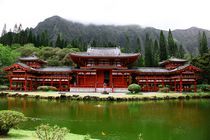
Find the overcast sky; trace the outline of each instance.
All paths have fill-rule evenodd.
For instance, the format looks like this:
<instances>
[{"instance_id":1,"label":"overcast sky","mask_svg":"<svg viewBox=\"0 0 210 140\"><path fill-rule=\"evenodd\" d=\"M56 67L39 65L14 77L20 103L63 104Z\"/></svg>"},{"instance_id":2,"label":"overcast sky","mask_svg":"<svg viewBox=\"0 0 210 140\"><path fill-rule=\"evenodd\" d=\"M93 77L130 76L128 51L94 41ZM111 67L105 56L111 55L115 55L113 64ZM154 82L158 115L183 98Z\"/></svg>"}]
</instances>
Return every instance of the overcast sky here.
<instances>
[{"instance_id":1,"label":"overcast sky","mask_svg":"<svg viewBox=\"0 0 210 140\"><path fill-rule=\"evenodd\" d=\"M0 0L0 32L2 29L4 24L6 23L7 29L12 28L13 29L15 23L19 24L20 22L24 28L29 27L34 27L41 21L45 19L54 15L58 15L62 17L67 19L84 23L107 24L123 25L132 24L136 24L145 27L151 26L160 29L168 30L169 29L185 29L194 26L207 29L210 29L210 0Z\"/></svg>"}]
</instances>

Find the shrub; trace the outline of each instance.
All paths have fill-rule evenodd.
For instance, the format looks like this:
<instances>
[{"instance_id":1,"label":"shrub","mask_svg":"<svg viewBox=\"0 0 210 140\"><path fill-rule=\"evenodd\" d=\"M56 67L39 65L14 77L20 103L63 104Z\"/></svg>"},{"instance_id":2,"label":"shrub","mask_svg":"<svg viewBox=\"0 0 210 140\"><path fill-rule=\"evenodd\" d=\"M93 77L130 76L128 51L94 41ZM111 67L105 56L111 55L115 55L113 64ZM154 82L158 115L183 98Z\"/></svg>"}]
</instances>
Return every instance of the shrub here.
<instances>
[{"instance_id":1,"label":"shrub","mask_svg":"<svg viewBox=\"0 0 210 140\"><path fill-rule=\"evenodd\" d=\"M201 85L197 85L197 89L202 91L205 92L209 92L210 90L210 85L206 84L199 84Z\"/></svg>"},{"instance_id":2,"label":"shrub","mask_svg":"<svg viewBox=\"0 0 210 140\"><path fill-rule=\"evenodd\" d=\"M52 86L40 86L36 89L38 90L43 91L57 91L57 88Z\"/></svg>"},{"instance_id":3,"label":"shrub","mask_svg":"<svg viewBox=\"0 0 210 140\"><path fill-rule=\"evenodd\" d=\"M128 90L132 93L138 93L140 90L141 89L139 85L137 84L132 84L128 86Z\"/></svg>"},{"instance_id":4,"label":"shrub","mask_svg":"<svg viewBox=\"0 0 210 140\"><path fill-rule=\"evenodd\" d=\"M159 88L159 92L168 93L169 93L170 89L167 87L162 87L164 88Z\"/></svg>"},{"instance_id":5,"label":"shrub","mask_svg":"<svg viewBox=\"0 0 210 140\"><path fill-rule=\"evenodd\" d=\"M105 91L104 91L100 94L109 94L109 92Z\"/></svg>"},{"instance_id":6,"label":"shrub","mask_svg":"<svg viewBox=\"0 0 210 140\"><path fill-rule=\"evenodd\" d=\"M66 134L67 135L69 132L70 131L66 128L65 127L61 128L56 125L54 126L50 126L47 124L43 124L37 127L36 128L36 133L37 137L41 140L63 140Z\"/></svg>"},{"instance_id":7,"label":"shrub","mask_svg":"<svg viewBox=\"0 0 210 140\"><path fill-rule=\"evenodd\" d=\"M26 118L23 113L15 111L7 110L3 110L1 111L0 112L0 135L7 135L10 129L12 128L16 128L18 124L20 124L22 122L26 121Z\"/></svg>"},{"instance_id":8,"label":"shrub","mask_svg":"<svg viewBox=\"0 0 210 140\"><path fill-rule=\"evenodd\" d=\"M1 85L0 87L0 91L7 90L9 89L9 87L5 85Z\"/></svg>"}]
</instances>

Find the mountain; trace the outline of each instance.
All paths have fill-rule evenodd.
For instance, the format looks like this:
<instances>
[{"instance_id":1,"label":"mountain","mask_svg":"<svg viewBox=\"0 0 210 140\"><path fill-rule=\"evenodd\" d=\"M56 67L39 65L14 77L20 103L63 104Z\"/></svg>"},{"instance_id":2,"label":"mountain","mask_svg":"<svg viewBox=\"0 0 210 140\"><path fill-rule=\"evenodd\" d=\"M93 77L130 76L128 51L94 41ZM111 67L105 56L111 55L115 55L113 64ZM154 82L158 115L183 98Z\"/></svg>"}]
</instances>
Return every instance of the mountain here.
<instances>
[{"instance_id":1,"label":"mountain","mask_svg":"<svg viewBox=\"0 0 210 140\"><path fill-rule=\"evenodd\" d=\"M87 25L75 22L73 22L58 16L55 16L48 18L38 24L34 29L35 34L40 34L45 31L47 31L50 39L51 41L55 42L56 39L58 34L62 34L61 35L62 38L68 41L71 41L77 39L82 40L83 42L87 44L92 42L96 40L97 44L102 44L110 42L120 46L124 48L129 41L129 45L131 48L131 50L135 50L137 46L137 38L139 38L141 42L141 46L143 46L146 34L147 32L153 40L155 39L159 39L159 35L160 31L161 30L150 27L144 28L138 25L114 26L116 25L97 25L91 24ZM172 31L174 38L178 43L179 44L183 44L184 47L186 51L193 53L198 53L198 37L199 31L205 31L207 36L209 47L210 45L210 31L203 29L202 29L194 27L188 29L182 30L174 30ZM164 31L165 36L167 40L167 37L168 31Z\"/></svg>"}]
</instances>

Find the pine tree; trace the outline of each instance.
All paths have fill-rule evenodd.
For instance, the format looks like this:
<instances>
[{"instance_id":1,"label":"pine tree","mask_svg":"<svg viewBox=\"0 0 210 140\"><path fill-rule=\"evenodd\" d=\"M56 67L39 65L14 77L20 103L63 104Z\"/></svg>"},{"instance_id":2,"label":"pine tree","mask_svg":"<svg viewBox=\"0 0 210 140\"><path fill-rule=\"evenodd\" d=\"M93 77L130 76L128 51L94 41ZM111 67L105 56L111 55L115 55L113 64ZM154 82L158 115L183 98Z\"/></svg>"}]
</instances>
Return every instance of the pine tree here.
<instances>
[{"instance_id":1,"label":"pine tree","mask_svg":"<svg viewBox=\"0 0 210 140\"><path fill-rule=\"evenodd\" d=\"M205 32L203 32L202 37L202 48L203 54L206 53L208 53L208 49L207 38Z\"/></svg>"},{"instance_id":2,"label":"pine tree","mask_svg":"<svg viewBox=\"0 0 210 140\"><path fill-rule=\"evenodd\" d=\"M18 33L18 27L16 23L14 26L13 32L15 33Z\"/></svg>"},{"instance_id":3,"label":"pine tree","mask_svg":"<svg viewBox=\"0 0 210 140\"><path fill-rule=\"evenodd\" d=\"M34 43L33 36L32 29L29 29L28 39L28 43Z\"/></svg>"},{"instance_id":4,"label":"pine tree","mask_svg":"<svg viewBox=\"0 0 210 140\"><path fill-rule=\"evenodd\" d=\"M160 61L166 60L168 58L167 49L165 37L162 30L161 29L159 41L160 53Z\"/></svg>"},{"instance_id":5,"label":"pine tree","mask_svg":"<svg viewBox=\"0 0 210 140\"><path fill-rule=\"evenodd\" d=\"M179 56L178 51L177 43L175 41L174 44L174 51L173 55L174 57L178 57Z\"/></svg>"},{"instance_id":6,"label":"pine tree","mask_svg":"<svg viewBox=\"0 0 210 140\"><path fill-rule=\"evenodd\" d=\"M199 31L199 50L200 56L203 56L203 54L208 53L208 47L206 35L204 31L203 31L202 35Z\"/></svg>"},{"instance_id":7,"label":"pine tree","mask_svg":"<svg viewBox=\"0 0 210 140\"><path fill-rule=\"evenodd\" d=\"M22 24L20 24L18 28L17 33L20 33L22 30Z\"/></svg>"},{"instance_id":8,"label":"pine tree","mask_svg":"<svg viewBox=\"0 0 210 140\"><path fill-rule=\"evenodd\" d=\"M130 53L131 52L130 47L130 40L128 35L126 33L125 37L126 39L125 48L125 52Z\"/></svg>"},{"instance_id":9,"label":"pine tree","mask_svg":"<svg viewBox=\"0 0 210 140\"><path fill-rule=\"evenodd\" d=\"M169 57L176 57L176 53L178 53L176 51L178 50L173 38L173 36L171 31L169 28L168 39L168 53Z\"/></svg>"},{"instance_id":10,"label":"pine tree","mask_svg":"<svg viewBox=\"0 0 210 140\"><path fill-rule=\"evenodd\" d=\"M3 36L7 33L6 28L6 24L4 24L4 27L3 27L1 36Z\"/></svg>"},{"instance_id":11,"label":"pine tree","mask_svg":"<svg viewBox=\"0 0 210 140\"><path fill-rule=\"evenodd\" d=\"M159 49L159 45L157 40L155 40L153 47L153 66L158 66L159 58L159 51L160 53Z\"/></svg>"},{"instance_id":12,"label":"pine tree","mask_svg":"<svg viewBox=\"0 0 210 140\"><path fill-rule=\"evenodd\" d=\"M57 39L55 43L55 47L61 47L62 43L60 34L58 34L57 37Z\"/></svg>"},{"instance_id":13,"label":"pine tree","mask_svg":"<svg viewBox=\"0 0 210 140\"><path fill-rule=\"evenodd\" d=\"M138 37L136 41L137 47L136 45L135 53L140 53L140 55L137 61L137 66L142 66L140 67L144 66L144 60L142 54L142 53L141 49L142 51L141 46L141 42L139 38Z\"/></svg>"},{"instance_id":14,"label":"pine tree","mask_svg":"<svg viewBox=\"0 0 210 140\"><path fill-rule=\"evenodd\" d=\"M184 58L185 52L184 47L183 49L182 43L180 46L179 44L178 55L177 57L180 58Z\"/></svg>"},{"instance_id":15,"label":"pine tree","mask_svg":"<svg viewBox=\"0 0 210 140\"><path fill-rule=\"evenodd\" d=\"M150 39L148 34L146 34L145 47L145 66L153 66L153 61L152 48L152 44L153 44L151 39Z\"/></svg>"}]
</instances>

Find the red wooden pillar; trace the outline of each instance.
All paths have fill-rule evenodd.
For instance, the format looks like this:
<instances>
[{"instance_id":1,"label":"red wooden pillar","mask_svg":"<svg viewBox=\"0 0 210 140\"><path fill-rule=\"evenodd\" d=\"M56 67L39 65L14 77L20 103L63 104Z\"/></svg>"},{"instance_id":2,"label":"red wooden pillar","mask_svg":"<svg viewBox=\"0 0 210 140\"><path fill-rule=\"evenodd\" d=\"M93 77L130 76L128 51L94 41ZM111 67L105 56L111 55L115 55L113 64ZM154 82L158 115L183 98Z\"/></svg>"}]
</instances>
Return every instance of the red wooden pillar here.
<instances>
[{"instance_id":1,"label":"red wooden pillar","mask_svg":"<svg viewBox=\"0 0 210 140\"><path fill-rule=\"evenodd\" d=\"M164 78L162 76L162 87L166 86L164 84Z\"/></svg>"},{"instance_id":2,"label":"red wooden pillar","mask_svg":"<svg viewBox=\"0 0 210 140\"><path fill-rule=\"evenodd\" d=\"M10 85L10 90L12 90L12 86L13 80L12 82L12 77L9 77Z\"/></svg>"},{"instance_id":3,"label":"red wooden pillar","mask_svg":"<svg viewBox=\"0 0 210 140\"><path fill-rule=\"evenodd\" d=\"M18 88L18 83L16 81L15 86L15 90L19 89Z\"/></svg>"},{"instance_id":4,"label":"red wooden pillar","mask_svg":"<svg viewBox=\"0 0 210 140\"><path fill-rule=\"evenodd\" d=\"M45 79L43 77L42 79L42 84L44 87L44 83Z\"/></svg>"},{"instance_id":5,"label":"red wooden pillar","mask_svg":"<svg viewBox=\"0 0 210 140\"><path fill-rule=\"evenodd\" d=\"M84 72L83 79L84 85L86 85L86 72Z\"/></svg>"},{"instance_id":6,"label":"red wooden pillar","mask_svg":"<svg viewBox=\"0 0 210 140\"><path fill-rule=\"evenodd\" d=\"M96 93L97 83L97 70L95 73L95 91Z\"/></svg>"},{"instance_id":7,"label":"red wooden pillar","mask_svg":"<svg viewBox=\"0 0 210 140\"><path fill-rule=\"evenodd\" d=\"M157 89L156 84L156 77L154 80L154 91L158 90Z\"/></svg>"},{"instance_id":8,"label":"red wooden pillar","mask_svg":"<svg viewBox=\"0 0 210 140\"><path fill-rule=\"evenodd\" d=\"M180 76L180 77L180 91L181 93L183 89L182 85L183 87L182 76Z\"/></svg>"},{"instance_id":9,"label":"red wooden pillar","mask_svg":"<svg viewBox=\"0 0 210 140\"><path fill-rule=\"evenodd\" d=\"M50 83L51 81L51 86L53 86L53 78L51 76L51 80Z\"/></svg>"},{"instance_id":10,"label":"red wooden pillar","mask_svg":"<svg viewBox=\"0 0 210 140\"><path fill-rule=\"evenodd\" d=\"M113 79L112 74L112 70L110 70L110 85L112 89L112 93L114 91L113 86Z\"/></svg>"},{"instance_id":11,"label":"red wooden pillar","mask_svg":"<svg viewBox=\"0 0 210 140\"><path fill-rule=\"evenodd\" d=\"M197 92L197 83L195 78L194 85L194 92Z\"/></svg>"},{"instance_id":12,"label":"red wooden pillar","mask_svg":"<svg viewBox=\"0 0 210 140\"><path fill-rule=\"evenodd\" d=\"M175 93L177 89L176 88L176 79L174 79L174 87Z\"/></svg>"},{"instance_id":13,"label":"red wooden pillar","mask_svg":"<svg viewBox=\"0 0 210 140\"><path fill-rule=\"evenodd\" d=\"M123 82L121 82L124 87L124 74L125 73L121 72L122 73L121 80Z\"/></svg>"},{"instance_id":14,"label":"red wooden pillar","mask_svg":"<svg viewBox=\"0 0 210 140\"><path fill-rule=\"evenodd\" d=\"M59 91L61 91L61 78L59 78Z\"/></svg>"},{"instance_id":15,"label":"red wooden pillar","mask_svg":"<svg viewBox=\"0 0 210 140\"><path fill-rule=\"evenodd\" d=\"M30 91L32 91L32 78L30 81Z\"/></svg>"},{"instance_id":16,"label":"red wooden pillar","mask_svg":"<svg viewBox=\"0 0 210 140\"><path fill-rule=\"evenodd\" d=\"M71 78L70 80L70 75L68 75L68 82L67 80L68 84L68 91L70 91L70 82Z\"/></svg>"},{"instance_id":17,"label":"red wooden pillar","mask_svg":"<svg viewBox=\"0 0 210 140\"><path fill-rule=\"evenodd\" d=\"M28 90L27 89L27 76L25 76L24 85L24 91Z\"/></svg>"},{"instance_id":18,"label":"red wooden pillar","mask_svg":"<svg viewBox=\"0 0 210 140\"><path fill-rule=\"evenodd\" d=\"M146 83L146 91L150 90L149 89L148 84L148 78L147 76Z\"/></svg>"}]
</instances>

